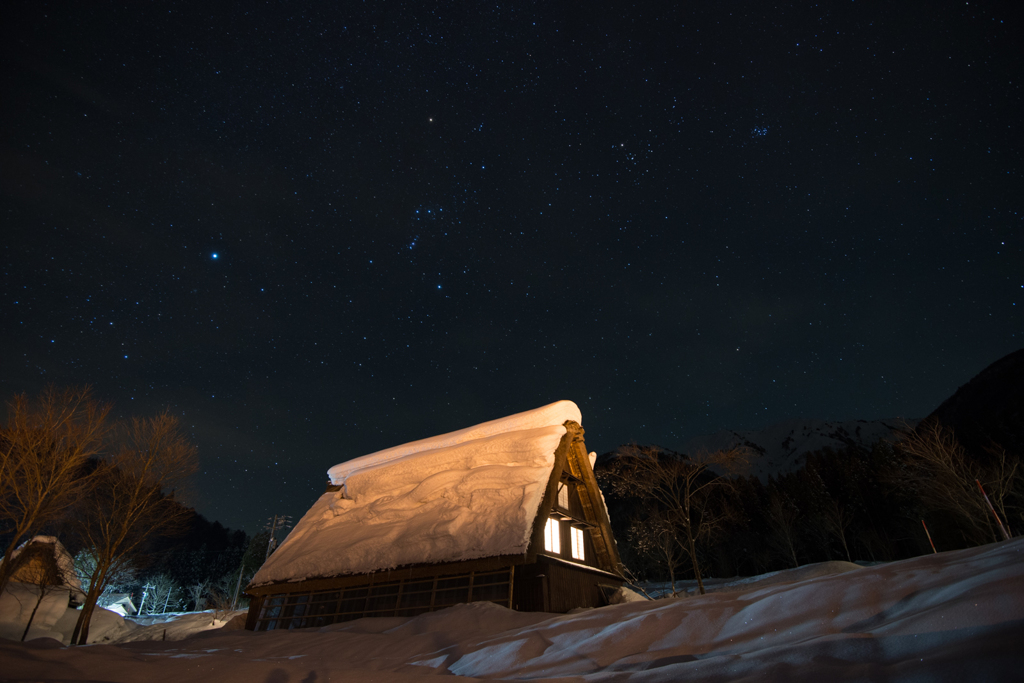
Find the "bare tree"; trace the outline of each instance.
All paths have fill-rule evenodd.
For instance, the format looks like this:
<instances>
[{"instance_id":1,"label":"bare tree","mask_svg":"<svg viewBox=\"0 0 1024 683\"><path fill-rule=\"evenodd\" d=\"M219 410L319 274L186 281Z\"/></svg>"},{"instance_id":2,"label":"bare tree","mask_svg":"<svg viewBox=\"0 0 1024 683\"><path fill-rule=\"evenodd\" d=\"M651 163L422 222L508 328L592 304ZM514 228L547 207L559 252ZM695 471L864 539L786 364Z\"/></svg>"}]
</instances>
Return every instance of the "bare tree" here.
<instances>
[{"instance_id":1,"label":"bare tree","mask_svg":"<svg viewBox=\"0 0 1024 683\"><path fill-rule=\"evenodd\" d=\"M112 455L100 463L96 489L82 510L78 527L83 541L95 553L96 565L90 579L85 602L71 638L73 644L87 643L90 620L98 598L112 573L141 551L144 541L151 536L177 532L188 517L188 509L176 504L166 492L173 492L196 468L196 451L181 431L177 419L166 412L153 418L132 420L122 425L117 445Z\"/></svg>"},{"instance_id":2,"label":"bare tree","mask_svg":"<svg viewBox=\"0 0 1024 683\"><path fill-rule=\"evenodd\" d=\"M194 606L193 611L201 611L201 606L205 606L206 598L210 591L210 582L205 580L187 587L186 591Z\"/></svg>"},{"instance_id":3,"label":"bare tree","mask_svg":"<svg viewBox=\"0 0 1024 683\"><path fill-rule=\"evenodd\" d=\"M1006 499L1011 493L1017 474L1016 462L1012 463L1004 456L994 467L984 467L979 459L972 458L960 444L952 430L933 420L920 424L916 429L903 429L894 448L903 456L903 468L892 475L894 485L911 487L927 510L947 512L958 522L966 542L975 544L999 540L991 511L979 491L975 480L979 480L985 487L997 509L1005 511Z\"/></svg>"},{"instance_id":4,"label":"bare tree","mask_svg":"<svg viewBox=\"0 0 1024 683\"><path fill-rule=\"evenodd\" d=\"M773 532L769 542L782 554L792 560L794 568L798 567L799 563L796 552L796 520L799 515L798 510L784 501L778 492L773 492L770 499L768 511L768 520Z\"/></svg>"},{"instance_id":5,"label":"bare tree","mask_svg":"<svg viewBox=\"0 0 1024 683\"><path fill-rule=\"evenodd\" d=\"M225 590L222 584L219 586L215 586L208 591L208 601L213 608L213 612L211 620L211 625L215 625L217 620L223 620L233 611L231 589Z\"/></svg>"},{"instance_id":6,"label":"bare tree","mask_svg":"<svg viewBox=\"0 0 1024 683\"><path fill-rule=\"evenodd\" d=\"M825 504L822 516L826 528L834 537L840 541L848 562L852 562L852 558L848 547L847 532L853 521L853 516L841 505L835 499L830 497Z\"/></svg>"},{"instance_id":7,"label":"bare tree","mask_svg":"<svg viewBox=\"0 0 1024 683\"><path fill-rule=\"evenodd\" d=\"M1011 512L1015 509L1019 517L1021 498L1024 498L1024 474L1020 466L1020 459L1008 455L1005 449L994 443L986 449L991 460L991 465L982 472L985 478L982 482L994 508L1005 524L1010 527ZM1017 506L1011 505L1011 499L1017 499ZM1009 535L1013 535L1012 528L1006 528Z\"/></svg>"},{"instance_id":8,"label":"bare tree","mask_svg":"<svg viewBox=\"0 0 1024 683\"><path fill-rule=\"evenodd\" d=\"M676 586L676 573L681 565L688 557L686 548L671 515L667 515L649 507L631 520L629 531L629 538L636 553L656 567L663 568L668 572L673 597L677 595Z\"/></svg>"},{"instance_id":9,"label":"bare tree","mask_svg":"<svg viewBox=\"0 0 1024 683\"><path fill-rule=\"evenodd\" d=\"M165 613L168 607L172 602L178 589L172 578L166 574L161 574L150 578L149 582L152 586L151 593L151 597L147 605L147 613L152 614Z\"/></svg>"},{"instance_id":10,"label":"bare tree","mask_svg":"<svg viewBox=\"0 0 1024 683\"><path fill-rule=\"evenodd\" d=\"M0 533L7 537L8 544L0 565L0 593L4 589L13 570L13 551L20 543L60 517L93 483L86 469L89 459L100 453L108 427L106 420L111 406L94 401L88 388L58 390L51 386L33 401L20 394L8 403L8 420L0 430Z\"/></svg>"},{"instance_id":11,"label":"bare tree","mask_svg":"<svg viewBox=\"0 0 1024 683\"><path fill-rule=\"evenodd\" d=\"M110 597L116 593L124 593L130 591L132 586L136 584L137 578L137 568L132 562L126 561L119 564L106 574L104 585L97 598L97 604L104 607L108 605ZM74 558L74 571L82 587L83 591L87 594L91 585L92 578L96 571L98 560L96 553L90 549L80 550Z\"/></svg>"},{"instance_id":12,"label":"bare tree","mask_svg":"<svg viewBox=\"0 0 1024 683\"><path fill-rule=\"evenodd\" d=\"M657 448L632 445L623 448L612 462L603 477L613 493L622 497L635 497L651 502L658 515L649 515L649 519L674 535L674 542L679 544L690 559L700 593L705 593L697 548L718 530L729 515L725 505L714 504L713 497L731 487L732 482L727 475L744 471L749 461L749 454L740 448L713 452L701 452L692 457L660 452ZM662 552L670 547L664 539L659 544Z\"/></svg>"}]
</instances>

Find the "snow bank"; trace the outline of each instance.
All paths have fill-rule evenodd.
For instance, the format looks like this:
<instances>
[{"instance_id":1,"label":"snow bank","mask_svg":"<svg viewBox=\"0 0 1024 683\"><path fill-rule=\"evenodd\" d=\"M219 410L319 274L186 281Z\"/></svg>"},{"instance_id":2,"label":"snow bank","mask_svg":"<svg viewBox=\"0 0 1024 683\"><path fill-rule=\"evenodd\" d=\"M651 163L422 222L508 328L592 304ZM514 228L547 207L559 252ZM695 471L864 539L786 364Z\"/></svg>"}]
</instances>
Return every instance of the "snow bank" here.
<instances>
[{"instance_id":1,"label":"snow bank","mask_svg":"<svg viewBox=\"0 0 1024 683\"><path fill-rule=\"evenodd\" d=\"M445 674L480 679L641 683L684 680L743 681L980 681L1019 680L1024 658L1024 538L1009 542L807 578L797 569L732 590L695 597L626 603L564 615L514 612L490 603L466 604L412 618L363 619L318 629L260 632L210 630L178 642L139 642L84 648L61 648L51 641L0 642L0 666L5 678L36 681L99 680L123 683L201 681L224 683L349 680L399 682L426 681Z\"/></svg>"},{"instance_id":2,"label":"snow bank","mask_svg":"<svg viewBox=\"0 0 1024 683\"><path fill-rule=\"evenodd\" d=\"M763 587L777 583L788 583L861 569L861 565L844 561L828 561L804 565L797 568L771 572L752 577L738 577L726 578L704 577L703 581L706 593L748 590L754 587ZM670 582L644 582L638 585L651 598L657 599L672 596L672 586ZM700 595L697 580L690 580L676 580L675 585L677 596Z\"/></svg>"},{"instance_id":3,"label":"snow bank","mask_svg":"<svg viewBox=\"0 0 1024 683\"><path fill-rule=\"evenodd\" d=\"M25 640L52 639L68 645L81 610L69 607L69 587L46 589L41 602L39 598L40 592L38 586L10 581L0 598L0 638L20 640L30 619L32 623ZM134 627L118 614L97 606L93 613L89 634L89 643L109 642L125 635Z\"/></svg>"},{"instance_id":4,"label":"snow bank","mask_svg":"<svg viewBox=\"0 0 1024 683\"><path fill-rule=\"evenodd\" d=\"M0 638L20 640L31 619L31 625L26 639L45 637L61 640L63 636L56 630L56 624L68 608L70 596L68 588L51 587L44 591L41 600L39 586L10 581L0 598Z\"/></svg>"},{"instance_id":5,"label":"snow bank","mask_svg":"<svg viewBox=\"0 0 1024 683\"><path fill-rule=\"evenodd\" d=\"M565 400L550 405L455 432L392 448L337 465L329 471L332 482L343 487L341 491L323 494L254 577L252 585L319 577L363 573L415 563L436 563L526 552L533 522L553 465L555 451L565 433L564 421L582 419L577 406Z\"/></svg>"},{"instance_id":6,"label":"snow bank","mask_svg":"<svg viewBox=\"0 0 1024 683\"><path fill-rule=\"evenodd\" d=\"M185 613L172 613L161 615L149 615L144 617L128 619L138 625L134 629L118 638L116 642L121 643L140 641L178 641L202 632L217 629L234 630L243 629L247 610L227 611L208 610L199 612Z\"/></svg>"},{"instance_id":7,"label":"snow bank","mask_svg":"<svg viewBox=\"0 0 1024 683\"><path fill-rule=\"evenodd\" d=\"M96 605L90 625L89 643L119 643L152 640L177 641L211 629L235 630L244 629L246 610L175 613L126 618L114 611ZM26 641L38 639L52 639L68 645L81 610L68 607L69 590L65 588L48 590L34 616ZM20 641L32 611L38 602L39 590L34 586L11 582L0 599L0 638Z\"/></svg>"},{"instance_id":8,"label":"snow bank","mask_svg":"<svg viewBox=\"0 0 1024 683\"><path fill-rule=\"evenodd\" d=\"M123 637L134 629L135 625L117 613L97 605L94 610L90 621L88 643L92 644L113 642ZM80 614L80 610L69 608L57 622L55 629L62 635L61 642L66 645L70 643L70 639Z\"/></svg>"}]
</instances>

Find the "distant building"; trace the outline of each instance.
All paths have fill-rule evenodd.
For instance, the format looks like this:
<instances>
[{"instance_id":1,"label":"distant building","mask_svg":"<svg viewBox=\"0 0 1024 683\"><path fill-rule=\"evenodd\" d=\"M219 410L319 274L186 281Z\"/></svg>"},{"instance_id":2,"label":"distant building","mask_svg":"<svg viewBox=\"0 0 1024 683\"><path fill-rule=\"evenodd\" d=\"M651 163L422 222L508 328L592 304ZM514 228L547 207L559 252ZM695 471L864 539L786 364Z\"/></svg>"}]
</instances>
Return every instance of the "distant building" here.
<instances>
[{"instance_id":1,"label":"distant building","mask_svg":"<svg viewBox=\"0 0 1024 683\"><path fill-rule=\"evenodd\" d=\"M123 617L136 614L138 611L132 600L131 594L113 593L105 597L103 607L108 610L115 612Z\"/></svg>"},{"instance_id":2,"label":"distant building","mask_svg":"<svg viewBox=\"0 0 1024 683\"><path fill-rule=\"evenodd\" d=\"M454 432L398 446L337 465L329 470L329 487L260 570L245 591L252 598L246 629L265 630L313 627L369 616L411 616L465 602L488 601L522 611L566 612L573 608L601 606L623 582L618 552L593 470L593 461L584 444L579 409L569 400Z\"/></svg>"}]
</instances>

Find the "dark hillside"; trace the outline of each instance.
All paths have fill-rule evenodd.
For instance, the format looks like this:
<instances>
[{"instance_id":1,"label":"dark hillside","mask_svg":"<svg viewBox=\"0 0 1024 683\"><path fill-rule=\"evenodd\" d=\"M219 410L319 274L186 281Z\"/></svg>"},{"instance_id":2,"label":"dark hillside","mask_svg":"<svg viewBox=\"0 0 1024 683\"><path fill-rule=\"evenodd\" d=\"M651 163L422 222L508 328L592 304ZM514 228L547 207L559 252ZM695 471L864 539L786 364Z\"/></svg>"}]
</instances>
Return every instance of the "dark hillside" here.
<instances>
[{"instance_id":1,"label":"dark hillside","mask_svg":"<svg viewBox=\"0 0 1024 683\"><path fill-rule=\"evenodd\" d=\"M929 417L937 420L953 430L960 442L971 452L980 453L994 443L1013 453L1021 454L1024 450L1024 348L997 360L964 385L938 407Z\"/></svg>"}]
</instances>

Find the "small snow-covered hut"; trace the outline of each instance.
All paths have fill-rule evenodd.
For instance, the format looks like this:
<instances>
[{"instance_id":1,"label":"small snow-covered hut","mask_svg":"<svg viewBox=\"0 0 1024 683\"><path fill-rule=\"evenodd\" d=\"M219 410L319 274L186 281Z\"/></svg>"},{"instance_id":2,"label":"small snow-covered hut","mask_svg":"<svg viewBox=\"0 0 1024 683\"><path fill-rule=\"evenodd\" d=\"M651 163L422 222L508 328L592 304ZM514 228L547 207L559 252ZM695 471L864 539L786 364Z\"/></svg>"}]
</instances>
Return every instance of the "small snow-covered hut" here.
<instances>
[{"instance_id":1,"label":"small snow-covered hut","mask_svg":"<svg viewBox=\"0 0 1024 683\"><path fill-rule=\"evenodd\" d=\"M14 568L9 581L0 597L0 638L20 640L48 637L60 640L64 638L61 628L62 618L68 613L77 614L74 608L84 601L85 595L75 572L72 558L59 540L51 536L37 536L18 547L12 554Z\"/></svg>"},{"instance_id":2,"label":"small snow-covered hut","mask_svg":"<svg viewBox=\"0 0 1024 683\"><path fill-rule=\"evenodd\" d=\"M331 467L329 486L245 588L251 600L246 629L263 630L313 627L369 616L410 616L465 602L487 601L523 611L566 612L574 608L601 605L623 582L620 562L604 502L593 472L593 457L584 446L580 409L571 401L561 401L537 409L373 453Z\"/></svg>"},{"instance_id":3,"label":"small snow-covered hut","mask_svg":"<svg viewBox=\"0 0 1024 683\"><path fill-rule=\"evenodd\" d=\"M9 580L13 583L21 583L43 588L49 591L62 588L67 590L69 603L73 606L81 605L85 598L85 593L75 570L73 558L56 537L38 535L18 546L12 553L14 567Z\"/></svg>"},{"instance_id":4,"label":"small snow-covered hut","mask_svg":"<svg viewBox=\"0 0 1024 683\"><path fill-rule=\"evenodd\" d=\"M127 593L113 593L108 595L103 606L106 609L116 613L123 617L134 615L138 612L138 608L134 605L131 594Z\"/></svg>"}]
</instances>

